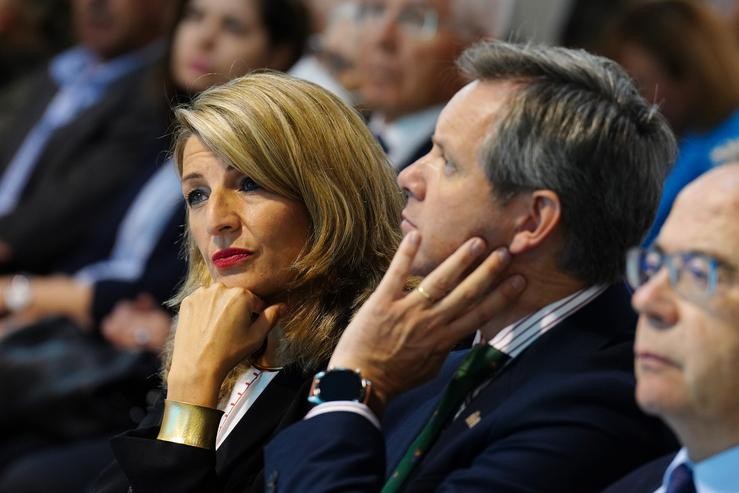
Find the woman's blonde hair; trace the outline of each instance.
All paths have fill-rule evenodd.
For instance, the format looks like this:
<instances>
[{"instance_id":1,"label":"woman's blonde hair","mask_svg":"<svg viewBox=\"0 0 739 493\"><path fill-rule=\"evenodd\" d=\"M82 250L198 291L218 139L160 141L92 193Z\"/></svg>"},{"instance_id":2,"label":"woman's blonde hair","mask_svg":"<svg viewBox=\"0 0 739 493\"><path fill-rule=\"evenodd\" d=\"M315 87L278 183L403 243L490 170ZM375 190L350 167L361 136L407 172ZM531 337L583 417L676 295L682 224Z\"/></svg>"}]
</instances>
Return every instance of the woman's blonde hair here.
<instances>
[{"instance_id":1,"label":"woman's blonde hair","mask_svg":"<svg viewBox=\"0 0 739 493\"><path fill-rule=\"evenodd\" d=\"M250 177L265 189L304 204L311 221L311 231L302 255L293 263L294 280L286 289L288 310L280 322L281 338L279 354L281 364L297 363L305 369L315 368L327 361L341 333L355 311L376 287L387 268L400 240L399 222L404 199L384 154L357 113L330 93L314 84L275 72L261 72L250 74L204 91L190 105L176 109L174 156L181 176L183 150L187 140L193 136L224 162ZM188 273L182 287L173 300L174 305L199 287L212 283L209 271L192 238L186 233Z\"/></svg>"}]
</instances>

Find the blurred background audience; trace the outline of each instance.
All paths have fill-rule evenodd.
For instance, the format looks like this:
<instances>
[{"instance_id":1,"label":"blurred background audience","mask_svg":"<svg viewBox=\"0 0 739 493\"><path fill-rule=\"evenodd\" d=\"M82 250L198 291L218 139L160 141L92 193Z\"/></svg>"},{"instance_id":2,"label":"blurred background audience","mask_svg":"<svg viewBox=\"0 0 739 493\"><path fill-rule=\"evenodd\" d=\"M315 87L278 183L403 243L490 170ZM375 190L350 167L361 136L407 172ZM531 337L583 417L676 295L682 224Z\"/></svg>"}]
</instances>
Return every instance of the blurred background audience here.
<instances>
[{"instance_id":1,"label":"blurred background audience","mask_svg":"<svg viewBox=\"0 0 739 493\"><path fill-rule=\"evenodd\" d=\"M161 307L177 287L185 266L180 250L184 209L177 172L166 154L168 139L164 130L157 137L158 152L136 164L136 173L119 184L125 191L108 205L83 236L82 248L69 252L55 275L31 276L17 274L0 278L0 313L6 312L0 327L0 391L5 402L12 402L0 412L0 427L5 437L0 448L0 491L80 491L112 457L108 444L108 436L133 426L142 418L149 391L158 387L158 354L169 334L170 314ZM304 5L297 0L190 0L177 2L167 57L154 69L158 97L151 109L171 119L170 106L186 100L207 88L259 68L287 71L303 53L309 30ZM40 468L47 472L42 477L36 473ZM53 373L65 375L60 382Z\"/></svg>"},{"instance_id":2,"label":"blurred background audience","mask_svg":"<svg viewBox=\"0 0 739 493\"><path fill-rule=\"evenodd\" d=\"M0 491L80 490L111 457L107 437L136 423L143 415L149 391L157 387L158 354L168 335L172 314L162 307L180 282L184 266L180 248L184 210L177 177L168 155L171 109L208 87L261 67L288 72L326 87L359 110L398 172L427 152L440 107L464 84L453 63L464 47L482 38L503 38L580 47L613 58L630 72L646 99L658 103L680 141L679 157L666 181L659 211L644 245L654 240L680 188L735 154L739 144L739 0L24 0L0 0L0 398L4 404L0 419ZM50 482L37 481L41 468ZM66 384L66 394L53 394ZM34 395L29 381L39 384Z\"/></svg>"},{"instance_id":3,"label":"blurred background audience","mask_svg":"<svg viewBox=\"0 0 739 493\"><path fill-rule=\"evenodd\" d=\"M169 21L171 0L72 0L72 18L78 45L56 56L38 72L30 84L28 99L19 105L8 131L0 136L0 272L26 271L36 273L47 273L64 257L81 246L83 234L94 222L99 204L121 193L129 179L137 173L140 164L160 150L165 127L159 105L153 101L157 91L150 84L150 72L163 52L161 37Z\"/></svg>"},{"instance_id":4,"label":"blurred background audience","mask_svg":"<svg viewBox=\"0 0 739 493\"><path fill-rule=\"evenodd\" d=\"M661 203L654 223L645 240L645 244L651 243L657 235L679 191L690 182L716 165L711 156L714 151L739 137L739 60L736 41L730 29L710 7L697 0L653 0L636 3L625 11L613 24L603 42L603 52L624 66L636 81L644 97L648 100L657 103L680 140L679 156L665 182Z\"/></svg>"},{"instance_id":5,"label":"blurred background audience","mask_svg":"<svg viewBox=\"0 0 739 493\"><path fill-rule=\"evenodd\" d=\"M4 132L10 123L9 115L16 109L16 102L25 99L30 85L26 80L27 75L54 55L71 44L72 40L69 28L69 6L67 0L0 0L0 135Z\"/></svg>"},{"instance_id":6,"label":"blurred background audience","mask_svg":"<svg viewBox=\"0 0 739 493\"><path fill-rule=\"evenodd\" d=\"M361 0L359 4L358 21L361 31L361 45L357 57L361 101L370 114L369 126L386 152L393 167L399 172L429 151L436 120L443 106L465 82L455 67L455 61L464 48L481 39L503 37L508 31L512 0L431 0L424 2L409 0Z\"/></svg>"}]
</instances>

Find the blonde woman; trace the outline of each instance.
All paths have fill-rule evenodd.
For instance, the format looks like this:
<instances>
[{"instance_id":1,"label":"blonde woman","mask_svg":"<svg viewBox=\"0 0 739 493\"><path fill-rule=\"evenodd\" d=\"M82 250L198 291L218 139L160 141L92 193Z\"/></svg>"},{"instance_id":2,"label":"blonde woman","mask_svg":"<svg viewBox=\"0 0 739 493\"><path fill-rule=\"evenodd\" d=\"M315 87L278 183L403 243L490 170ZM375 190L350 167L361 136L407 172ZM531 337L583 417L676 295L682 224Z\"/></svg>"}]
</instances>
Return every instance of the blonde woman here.
<instances>
[{"instance_id":1,"label":"blonde woman","mask_svg":"<svg viewBox=\"0 0 739 493\"><path fill-rule=\"evenodd\" d=\"M384 155L356 113L331 94L313 84L276 73L248 75L204 92L189 106L176 111L178 126L174 155L188 209L189 272L177 301L181 304L173 344L167 359L165 404L161 425L156 413L146 421L153 424L113 440L117 463L102 479L101 491L115 491L116 466L121 468L134 491L241 491L261 488L262 446L276 430L303 415L302 409L311 375L325 364L343 328L380 281L400 241L399 222L403 198Z\"/></svg>"}]
</instances>

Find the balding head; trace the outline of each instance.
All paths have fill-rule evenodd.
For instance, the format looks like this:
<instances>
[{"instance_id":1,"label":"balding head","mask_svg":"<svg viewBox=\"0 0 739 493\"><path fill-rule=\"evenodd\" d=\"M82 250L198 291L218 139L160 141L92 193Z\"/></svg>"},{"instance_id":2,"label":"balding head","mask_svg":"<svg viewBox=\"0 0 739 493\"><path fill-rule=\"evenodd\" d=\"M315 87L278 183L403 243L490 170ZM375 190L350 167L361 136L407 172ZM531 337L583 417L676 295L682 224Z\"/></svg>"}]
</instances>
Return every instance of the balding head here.
<instances>
[{"instance_id":1,"label":"balding head","mask_svg":"<svg viewBox=\"0 0 739 493\"><path fill-rule=\"evenodd\" d=\"M637 400L646 411L659 415L675 430L694 461L699 461L739 444L739 300L739 163L723 165L700 177L680 193L653 249L639 264L647 279L633 294L633 305L640 313L636 342Z\"/></svg>"}]
</instances>

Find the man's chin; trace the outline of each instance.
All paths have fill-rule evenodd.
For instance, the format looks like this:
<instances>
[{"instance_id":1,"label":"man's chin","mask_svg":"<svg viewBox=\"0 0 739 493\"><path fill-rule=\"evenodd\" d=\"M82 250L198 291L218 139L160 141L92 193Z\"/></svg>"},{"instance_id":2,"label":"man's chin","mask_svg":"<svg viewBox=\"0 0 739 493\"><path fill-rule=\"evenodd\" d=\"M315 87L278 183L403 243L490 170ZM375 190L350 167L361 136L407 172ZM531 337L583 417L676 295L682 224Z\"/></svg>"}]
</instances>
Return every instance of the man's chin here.
<instances>
[{"instance_id":1,"label":"man's chin","mask_svg":"<svg viewBox=\"0 0 739 493\"><path fill-rule=\"evenodd\" d=\"M432 260L425 256L420 251L414 259L410 270L413 275L417 276L424 277L431 273L441 262Z\"/></svg>"}]
</instances>

